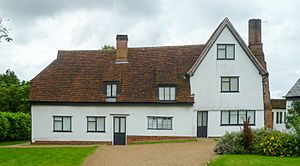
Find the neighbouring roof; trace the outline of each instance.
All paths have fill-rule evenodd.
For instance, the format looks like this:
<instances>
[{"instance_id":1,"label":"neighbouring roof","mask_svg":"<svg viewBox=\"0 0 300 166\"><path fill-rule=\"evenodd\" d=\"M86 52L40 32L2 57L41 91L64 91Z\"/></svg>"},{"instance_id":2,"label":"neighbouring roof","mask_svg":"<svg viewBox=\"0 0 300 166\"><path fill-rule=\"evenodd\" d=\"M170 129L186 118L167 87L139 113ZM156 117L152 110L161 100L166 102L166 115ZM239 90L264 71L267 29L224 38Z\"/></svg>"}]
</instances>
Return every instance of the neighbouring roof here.
<instances>
[{"instance_id":1,"label":"neighbouring roof","mask_svg":"<svg viewBox=\"0 0 300 166\"><path fill-rule=\"evenodd\" d=\"M118 102L158 102L157 86L160 84L177 84L177 93L176 102L193 103L193 97L191 97L189 80L184 78L184 76L194 63L204 49L205 45L187 45L185 46L173 46L155 47L133 48L128 48L128 63L122 64L115 64L115 52L111 51L91 50L93 51L59 51L57 58L46 68L33 79L31 80L30 99L32 101L61 102L105 102L104 87L103 81L120 81L120 94L117 99Z\"/></svg>"},{"instance_id":2,"label":"neighbouring roof","mask_svg":"<svg viewBox=\"0 0 300 166\"><path fill-rule=\"evenodd\" d=\"M286 95L285 97L287 98L291 98L300 97L300 77L298 80L289 91Z\"/></svg>"},{"instance_id":3,"label":"neighbouring roof","mask_svg":"<svg viewBox=\"0 0 300 166\"><path fill-rule=\"evenodd\" d=\"M286 100L284 99L271 99L272 110L273 109L286 109Z\"/></svg>"}]
</instances>

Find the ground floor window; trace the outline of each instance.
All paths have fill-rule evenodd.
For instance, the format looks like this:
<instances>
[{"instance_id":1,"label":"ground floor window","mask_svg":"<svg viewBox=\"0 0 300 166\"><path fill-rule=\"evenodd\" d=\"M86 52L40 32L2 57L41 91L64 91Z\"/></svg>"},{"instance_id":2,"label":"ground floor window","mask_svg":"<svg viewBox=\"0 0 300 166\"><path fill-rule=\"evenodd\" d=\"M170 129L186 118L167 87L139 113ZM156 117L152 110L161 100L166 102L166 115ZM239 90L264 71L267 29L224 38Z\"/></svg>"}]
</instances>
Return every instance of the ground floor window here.
<instances>
[{"instance_id":1,"label":"ground floor window","mask_svg":"<svg viewBox=\"0 0 300 166\"><path fill-rule=\"evenodd\" d=\"M286 112L281 111L277 111L279 112L276 112L276 124L284 124L285 122L286 116Z\"/></svg>"},{"instance_id":2,"label":"ground floor window","mask_svg":"<svg viewBox=\"0 0 300 166\"><path fill-rule=\"evenodd\" d=\"M148 119L148 129L151 130L172 130L172 117L157 117L149 116Z\"/></svg>"},{"instance_id":3,"label":"ground floor window","mask_svg":"<svg viewBox=\"0 0 300 166\"><path fill-rule=\"evenodd\" d=\"M71 132L71 128L72 122L71 118L73 117L70 116L53 116L53 131L56 132Z\"/></svg>"},{"instance_id":4,"label":"ground floor window","mask_svg":"<svg viewBox=\"0 0 300 166\"><path fill-rule=\"evenodd\" d=\"M105 117L97 116L88 116L87 119L87 132L105 132Z\"/></svg>"},{"instance_id":5,"label":"ground floor window","mask_svg":"<svg viewBox=\"0 0 300 166\"><path fill-rule=\"evenodd\" d=\"M243 123L246 119L246 117L250 117L250 125L255 125L255 111L253 110L223 110L225 111L221 111L221 125L243 125Z\"/></svg>"}]
</instances>

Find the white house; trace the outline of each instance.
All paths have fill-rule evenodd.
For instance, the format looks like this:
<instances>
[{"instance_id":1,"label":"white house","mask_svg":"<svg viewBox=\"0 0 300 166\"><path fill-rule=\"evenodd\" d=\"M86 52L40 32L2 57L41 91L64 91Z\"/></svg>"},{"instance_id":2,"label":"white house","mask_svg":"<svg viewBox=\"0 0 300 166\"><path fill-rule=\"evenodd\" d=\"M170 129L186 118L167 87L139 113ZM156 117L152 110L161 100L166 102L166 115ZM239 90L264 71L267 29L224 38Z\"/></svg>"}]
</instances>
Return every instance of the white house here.
<instances>
[{"instance_id":1,"label":"white house","mask_svg":"<svg viewBox=\"0 0 300 166\"><path fill-rule=\"evenodd\" d=\"M258 18L249 20L249 49L227 17L220 24L206 43L197 45L147 47L127 48L128 35L117 35L116 51L95 50L79 51L59 51L57 58L31 81L31 88L30 92L32 120L32 143L84 143L103 142L116 145L136 141L187 138L198 137L220 137L227 131L240 131L244 118L249 117L253 128L261 128L272 118L266 116L271 115L268 82L268 75L261 42L261 22Z\"/></svg>"}]
</instances>

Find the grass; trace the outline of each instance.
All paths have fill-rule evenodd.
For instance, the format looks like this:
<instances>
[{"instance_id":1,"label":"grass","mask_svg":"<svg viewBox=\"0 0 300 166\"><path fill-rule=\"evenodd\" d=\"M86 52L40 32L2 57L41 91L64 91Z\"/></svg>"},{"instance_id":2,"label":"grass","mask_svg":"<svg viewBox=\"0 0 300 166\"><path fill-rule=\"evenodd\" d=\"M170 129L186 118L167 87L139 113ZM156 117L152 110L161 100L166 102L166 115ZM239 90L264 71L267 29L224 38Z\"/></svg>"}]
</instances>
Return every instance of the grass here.
<instances>
[{"instance_id":1,"label":"grass","mask_svg":"<svg viewBox=\"0 0 300 166\"><path fill-rule=\"evenodd\" d=\"M181 139L177 140L166 140L156 141L140 142L134 142L128 144L130 145L145 144L153 144L168 143L181 143L190 142L197 141L197 139Z\"/></svg>"},{"instance_id":2,"label":"grass","mask_svg":"<svg viewBox=\"0 0 300 166\"><path fill-rule=\"evenodd\" d=\"M284 165L293 166L299 166L300 161L300 157L275 157L259 155L223 155L219 157L211 162L210 162L209 166L256 166L286 166Z\"/></svg>"},{"instance_id":3,"label":"grass","mask_svg":"<svg viewBox=\"0 0 300 166\"><path fill-rule=\"evenodd\" d=\"M33 166L37 165L45 166L56 165L54 166L65 165L63 166L72 165L80 165L84 160L87 157L95 151L97 147L61 147L41 148L37 147L35 148L0 148L0 165L3 166L10 165L8 166L21 165L29 165Z\"/></svg>"},{"instance_id":4,"label":"grass","mask_svg":"<svg viewBox=\"0 0 300 166\"><path fill-rule=\"evenodd\" d=\"M30 141L11 141L9 142L0 142L0 146L4 146L15 145L25 143Z\"/></svg>"}]
</instances>

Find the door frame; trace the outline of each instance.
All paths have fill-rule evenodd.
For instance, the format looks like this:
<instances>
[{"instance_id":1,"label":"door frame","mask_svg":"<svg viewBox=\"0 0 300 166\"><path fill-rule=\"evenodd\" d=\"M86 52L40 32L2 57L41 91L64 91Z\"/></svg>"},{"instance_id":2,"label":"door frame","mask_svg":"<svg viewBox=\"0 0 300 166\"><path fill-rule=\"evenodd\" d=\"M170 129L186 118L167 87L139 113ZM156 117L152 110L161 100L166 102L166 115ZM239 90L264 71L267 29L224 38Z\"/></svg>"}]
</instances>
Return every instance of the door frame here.
<instances>
[{"instance_id":1,"label":"door frame","mask_svg":"<svg viewBox=\"0 0 300 166\"><path fill-rule=\"evenodd\" d=\"M125 143L124 145L127 145L127 120L126 116L127 118L128 114L122 114L124 115L120 114L114 114L116 115L111 114L112 116L112 145L115 145L114 137L115 129L115 124L114 122L115 118L125 118Z\"/></svg>"},{"instance_id":2,"label":"door frame","mask_svg":"<svg viewBox=\"0 0 300 166\"><path fill-rule=\"evenodd\" d=\"M199 138L208 138L208 112L210 111L203 111L197 110L196 113L197 118L195 119L197 119L196 122L196 137ZM198 119L199 121L198 117L198 113L200 112L206 112L206 137L198 137ZM203 115L202 116L203 118ZM202 120L203 122L203 119Z\"/></svg>"}]
</instances>

